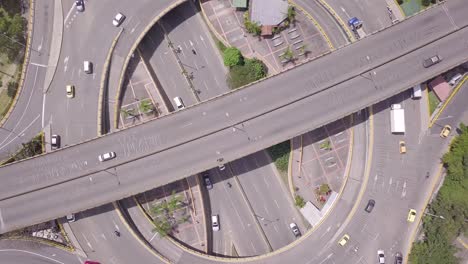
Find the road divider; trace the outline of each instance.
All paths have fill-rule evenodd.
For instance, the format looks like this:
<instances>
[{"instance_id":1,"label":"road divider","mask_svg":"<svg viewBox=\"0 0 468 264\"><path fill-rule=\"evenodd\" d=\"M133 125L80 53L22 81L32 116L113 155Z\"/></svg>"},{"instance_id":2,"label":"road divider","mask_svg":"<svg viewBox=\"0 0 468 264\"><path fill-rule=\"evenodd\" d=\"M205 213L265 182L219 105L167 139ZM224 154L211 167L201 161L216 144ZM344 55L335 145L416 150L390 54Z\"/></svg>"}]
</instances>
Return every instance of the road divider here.
<instances>
[{"instance_id":1,"label":"road divider","mask_svg":"<svg viewBox=\"0 0 468 264\"><path fill-rule=\"evenodd\" d=\"M104 105L107 105L107 100L104 101L104 94L107 89L107 85L109 74L110 68L110 64L112 57L113 52L118 41L124 29L122 27L119 32L114 39L109 50L103 67L103 71L101 77L100 89L99 93L98 106L97 131L97 135L100 136L102 135L104 131L103 127L104 125L102 119L104 113L103 111Z\"/></svg>"}]
</instances>

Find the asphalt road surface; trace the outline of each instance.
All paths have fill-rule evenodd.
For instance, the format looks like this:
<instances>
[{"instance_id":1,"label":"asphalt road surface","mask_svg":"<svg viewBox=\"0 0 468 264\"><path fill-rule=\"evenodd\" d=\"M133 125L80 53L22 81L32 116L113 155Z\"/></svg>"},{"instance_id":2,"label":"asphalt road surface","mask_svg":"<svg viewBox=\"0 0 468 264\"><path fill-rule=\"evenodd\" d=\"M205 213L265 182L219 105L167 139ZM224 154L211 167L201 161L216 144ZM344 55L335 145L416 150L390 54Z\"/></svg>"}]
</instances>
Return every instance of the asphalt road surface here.
<instances>
[{"instance_id":1,"label":"asphalt road surface","mask_svg":"<svg viewBox=\"0 0 468 264\"><path fill-rule=\"evenodd\" d=\"M216 160L220 157L230 161L310 130L399 92L465 61L466 55L467 18L463 1L450 1L374 35L314 61L236 92L163 118L68 149L4 167L0 171L2 181L0 206L2 217L1 232L64 215L72 211L78 211L150 189L216 165ZM117 159L104 163L98 162L96 156L104 150L117 150ZM422 60L437 53L445 59L428 69L422 67ZM242 123L250 138L232 127ZM7 179L10 174L22 174L22 181ZM117 165L116 172L112 177L106 170ZM76 198L84 196L89 198L85 201ZM136 168L141 168L137 174L132 174ZM160 177L148 177L156 172ZM198 155L183 155L194 152Z\"/></svg>"},{"instance_id":2,"label":"asphalt road surface","mask_svg":"<svg viewBox=\"0 0 468 264\"><path fill-rule=\"evenodd\" d=\"M50 246L31 241L11 240L0 240L0 262L3 263L28 264L78 264L83 263L77 256L67 251Z\"/></svg>"},{"instance_id":3,"label":"asphalt road surface","mask_svg":"<svg viewBox=\"0 0 468 264\"><path fill-rule=\"evenodd\" d=\"M32 38L29 63L27 66L24 84L15 107L13 109L8 119L0 129L0 161L4 160L17 151L22 147L21 143L26 143L39 133L43 127L41 123L43 119L43 98L42 93L47 65L48 64L50 44L52 32L50 29L52 26L54 11L54 4L42 5L36 4L34 15Z\"/></svg>"}]
</instances>

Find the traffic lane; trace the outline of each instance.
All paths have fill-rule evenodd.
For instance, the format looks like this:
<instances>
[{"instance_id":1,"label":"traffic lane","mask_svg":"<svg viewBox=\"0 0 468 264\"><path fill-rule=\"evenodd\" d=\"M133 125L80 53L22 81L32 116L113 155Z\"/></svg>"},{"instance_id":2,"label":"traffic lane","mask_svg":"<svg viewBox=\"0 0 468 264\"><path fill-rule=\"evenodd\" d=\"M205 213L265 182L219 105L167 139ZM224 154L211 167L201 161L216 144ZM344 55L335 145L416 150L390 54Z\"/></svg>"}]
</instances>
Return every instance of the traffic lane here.
<instances>
[{"instance_id":1,"label":"traffic lane","mask_svg":"<svg viewBox=\"0 0 468 264\"><path fill-rule=\"evenodd\" d=\"M138 256L138 260L144 263L163 263L138 242L134 236L129 231L125 225L121 223L120 219L112 204L108 204L76 214L76 221L70 224L80 244L90 259L98 261L119 264L131 263L135 261L135 256ZM115 235L115 231L119 232L120 236Z\"/></svg>"},{"instance_id":2,"label":"traffic lane","mask_svg":"<svg viewBox=\"0 0 468 264\"><path fill-rule=\"evenodd\" d=\"M355 17L363 21L363 25L364 31L368 34L379 30L392 25L391 20L388 14L386 1L382 0L377 1L367 0L360 0L344 1L344 2L337 0L325 0L333 9L348 27L347 23L350 18Z\"/></svg>"},{"instance_id":3,"label":"traffic lane","mask_svg":"<svg viewBox=\"0 0 468 264\"><path fill-rule=\"evenodd\" d=\"M195 171L202 171L207 167L212 166L221 155L226 161L238 159L246 153L252 153L259 148L264 148L282 141L282 139L297 136L297 131L301 131L300 134L311 129L311 124L325 124L329 118L322 113L334 113L338 109L344 113L355 112L370 101L379 101L382 95L368 79L360 76L336 86L333 90L326 90L321 93L321 97L307 97L307 98L246 122L244 128L250 136L249 137L237 129L227 128L211 135L164 151L136 161L133 165L127 164L121 167L137 167L140 162L146 164L145 160L154 159L159 162L152 162L148 167L160 166L153 169L153 173L162 172L160 177L145 178L144 174L137 175L148 184L147 188L163 185L186 175L191 175ZM429 45L427 50L416 51L410 56L393 61L406 71L397 74L391 74L392 65L388 64L375 70L386 74L375 74L378 87L386 87L385 93L391 94L402 87L409 87L419 82L420 78L428 78L433 74L429 70L422 72L420 63L415 64L411 59L425 57L421 53L432 53L431 49L437 49L440 44L436 42ZM47 172L43 176L51 175L56 181L65 175L69 176L73 171L82 173L91 172L93 166L102 170L117 165L117 159L104 164L97 162L97 158L90 166L82 155L78 155L84 148L76 148L68 152L72 155L65 159L59 150L46 156L47 161L53 164L58 164L57 159L61 159L67 163L71 157L76 156L78 162L58 168L54 167L44 168L44 164L34 166L34 172ZM132 144L137 130L129 130L128 138L131 144L124 148L133 153L143 154L150 152L150 144L159 143L157 135L153 135L140 138L141 143L136 146ZM464 47L454 46L449 50L444 50L443 55L446 59L437 65L443 66L459 64L459 58L454 54L460 54ZM179 151L183 153L196 153L200 155L191 155L183 160L179 160L180 155L175 155L172 160L178 160L182 165L175 168L167 168L167 164L172 164L170 159L165 163L160 163ZM86 144L82 146L88 148L84 153L94 153L88 151L91 145L95 149L95 153L101 153L102 149L107 149L103 143L114 138L109 136L90 144ZM130 184L125 187L126 191L134 194L144 191L140 187ZM284 119L283 116L290 111L296 113L293 119ZM1 172L3 174L16 167L10 165L2 168ZM175 115L173 119L162 118L157 121L174 120L185 115ZM7 184L2 194L6 195L14 193L10 189L6 188ZM24 182L14 182L19 192ZM118 194L114 193L109 195L109 199L119 199ZM29 188L38 186L40 178L34 178L37 184L31 184ZM329 98L329 104L323 105L324 98ZM396 84L393 79L407 80ZM115 144L123 144L117 137ZM349 101L354 102L354 105L345 105ZM358 93L356 89L349 89L349 87L359 87ZM271 120L285 120L282 122L271 122ZM416 71L421 73L419 77L414 74ZM29 180L28 175L23 175L25 180ZM220 144L213 144L209 142L223 142ZM152 123L147 123L139 127L144 127ZM182 133L181 137L187 136L186 132ZM451 37L442 40L451 41ZM33 163L21 163L29 166ZM194 126L204 122L196 122ZM173 132L172 137L178 138ZM289 127L297 128L292 131ZM180 133L181 129L174 131ZM197 146L195 151L191 148ZM195 162L189 164L190 160ZM229 141L224 140L229 137Z\"/></svg>"},{"instance_id":4,"label":"traffic lane","mask_svg":"<svg viewBox=\"0 0 468 264\"><path fill-rule=\"evenodd\" d=\"M235 181L233 180L228 168L222 171L215 169L211 170L214 182L220 192L210 194L210 202L212 206L212 214L215 215L219 209L219 215L220 229L226 228L230 239L234 245L237 251L240 256L250 256L263 254L269 251L267 245L263 239L260 232L257 227L254 217L251 213L246 202L242 196L241 191ZM227 187L227 182L231 182L231 187ZM219 235L213 237L218 240Z\"/></svg>"},{"instance_id":5,"label":"traffic lane","mask_svg":"<svg viewBox=\"0 0 468 264\"><path fill-rule=\"evenodd\" d=\"M14 240L8 240L4 239L0 241L0 258L4 263L31 264L43 264L47 263L56 264L74 263L78 264L83 262L78 257L70 252L40 243L30 241Z\"/></svg>"},{"instance_id":6,"label":"traffic lane","mask_svg":"<svg viewBox=\"0 0 468 264\"><path fill-rule=\"evenodd\" d=\"M139 46L141 48L142 54L149 62L149 64L155 73L158 80L171 103L172 109L178 109L173 99L176 97L180 97L185 105L187 107L196 103L196 101L185 77L182 73L173 50L169 46L167 41L164 36L162 29L159 24L156 24L148 33L142 41Z\"/></svg>"},{"instance_id":7,"label":"traffic lane","mask_svg":"<svg viewBox=\"0 0 468 264\"><path fill-rule=\"evenodd\" d=\"M44 75L46 71L48 62L50 41L52 32L50 30L54 12L53 5L38 5L34 10L33 28L29 62L26 67L25 78L21 92L19 95L18 100L9 117L5 122L0 130L0 161L8 158L11 154L15 153L22 147L21 143L26 143L40 132L42 128L43 108L43 97L41 93L44 83Z\"/></svg>"},{"instance_id":8,"label":"traffic lane","mask_svg":"<svg viewBox=\"0 0 468 264\"><path fill-rule=\"evenodd\" d=\"M295 2L309 13L317 22L321 26L335 48L335 49L342 46L346 45L349 41L347 39L347 35L340 26L330 14L316 1L296 0Z\"/></svg>"},{"instance_id":9,"label":"traffic lane","mask_svg":"<svg viewBox=\"0 0 468 264\"><path fill-rule=\"evenodd\" d=\"M242 89L230 96L219 98L207 104L198 105L190 111L183 111L172 118L159 118L154 126L170 127L174 129L158 129L159 134L149 138L143 134L145 127L152 123L146 123L126 134L135 133L123 141L134 141L147 138L146 142L155 146L147 149L146 153L157 151L157 146L162 145L160 149L164 149L164 144L160 144L160 138L173 138L174 130L186 130L187 125L190 125L190 134L186 133L177 139L179 143L210 133L224 127L241 122L252 117L252 109L256 109L256 113L263 113L285 104L277 98L288 98L291 103L325 87L331 86L340 81L349 80L340 84L350 84L350 78L360 73L366 66L354 67L349 68L347 63L336 64L334 59L335 55L342 55L346 56L349 51L355 51L353 47L362 46L366 47L374 37L381 38L382 34L378 34L359 41L360 45L351 45L349 49L342 49L303 66L266 80L255 85L256 89ZM412 73L407 82L408 87L420 82L421 79L428 79L436 73L460 63L459 55L464 53L464 46L460 44L456 46L452 43L460 43L458 36L467 31L465 27L459 34L452 34L429 45L422 50L418 50L408 54L403 58L397 59L379 68L387 70L383 76L364 75L360 77L367 78L369 82L382 79L396 77L395 69L400 72L408 63L412 71L406 69L404 73ZM424 69L420 63L424 59L438 52L445 60L429 69ZM325 74L324 69L337 69L343 65L352 70L338 79L330 79L334 76L329 71ZM433 8L426 12L430 17L444 25L445 18L439 18L445 16L432 16L440 13L437 8ZM374 102L381 99L384 94L371 90L369 94L376 98ZM422 31L433 36L441 33L431 28ZM98 144L93 144L92 148L114 138L111 136L102 138ZM441 50L442 43L451 43L451 49ZM295 80L295 93L291 93L291 79ZM376 87L395 87L395 84L383 84ZM387 30L399 29L398 25L405 25L409 23L401 23ZM372 59L368 62L372 65L381 61ZM132 151L126 151L126 157L136 154ZM378 45L372 44L368 50L375 50ZM385 54L387 50L379 48L379 54ZM228 104L227 100L240 101L235 104ZM8 171L7 166L0 171L2 175ZM352 58L358 57L366 59L363 53L360 57L355 53ZM387 96L393 93L392 89L387 89ZM415 72L422 72L421 76L416 77ZM163 137L159 136L166 132L171 134ZM336 97L346 102L350 100L340 98L337 94ZM407 21L414 21L422 16L419 16ZM416 42L410 42L407 47L411 47ZM401 51L402 48L395 47L391 49ZM314 83L316 88L310 88L310 83ZM280 89L270 89L273 84ZM210 127L205 123L209 118ZM199 122L192 123L195 117ZM353 67L358 63L353 60ZM82 146L89 148L88 143ZM83 157L76 157L75 160L79 160ZM258 92L263 96L255 96ZM400 31L397 36L403 36ZM337 85L333 90L339 90ZM310 74L311 71L319 75ZM360 94L353 92L353 96ZM428 22L423 25L432 25ZM413 33L411 37L419 34ZM386 40L382 43L389 44ZM391 67L398 64L397 68ZM366 87L370 83L364 83ZM363 101L362 97L357 101ZM352 110L357 111L356 106ZM140 151L138 155L144 155ZM445 32L446 28L440 29ZM393 72L388 70L393 68ZM142 134L137 136L136 133Z\"/></svg>"},{"instance_id":10,"label":"traffic lane","mask_svg":"<svg viewBox=\"0 0 468 264\"><path fill-rule=\"evenodd\" d=\"M254 211L255 216L265 233L273 249L278 249L294 241L295 238L288 224L293 222L297 223L301 231L305 232L306 230L299 220L299 216L295 212L291 201L287 199L288 192L280 186L281 183L276 174L273 165L267 160L265 151L261 151L230 163L234 173L238 178Z\"/></svg>"},{"instance_id":11,"label":"traffic lane","mask_svg":"<svg viewBox=\"0 0 468 264\"><path fill-rule=\"evenodd\" d=\"M279 264L284 263L293 259L295 263L324 263L337 253L333 252L342 248L337 244L343 233L344 228L341 225L349 214L357 196L361 183L362 174L357 176L356 181L349 181L343 195L346 199L340 199L334 209L319 227L314 232L303 236L300 240L293 242L296 243L284 250L264 259L243 259L247 263L268 263ZM215 260L210 260L193 255L185 251L180 258L180 263L219 263ZM310 254L312 249L314 254Z\"/></svg>"},{"instance_id":12,"label":"traffic lane","mask_svg":"<svg viewBox=\"0 0 468 264\"><path fill-rule=\"evenodd\" d=\"M349 254L357 254L360 260L371 262L375 261L377 257L377 250L381 249L385 251L386 258L393 260L395 253L405 251L405 239L410 233L411 224L406 222L406 218L411 204L419 195L421 187L425 188L429 187L421 172L426 170L425 166L430 166L435 157L421 157L421 153L430 151L428 147L422 147L417 144L420 132L420 122L419 101L409 99L409 92L404 92L376 105L374 109L374 120L375 134L380 136L374 137L374 153L369 182L364 196L358 208L358 212L351 222L349 232L352 250L337 259L349 258ZM402 103L404 107L407 127L405 135L393 135L390 131L390 113L389 106L393 103ZM407 154L399 154L397 142L404 137L409 144ZM370 199L375 200L375 206L371 213L366 213L364 209ZM385 228L381 227L385 222Z\"/></svg>"},{"instance_id":13,"label":"traffic lane","mask_svg":"<svg viewBox=\"0 0 468 264\"><path fill-rule=\"evenodd\" d=\"M226 69L221 60L221 56L212 39L200 15L195 8L192 2L187 2L172 11L170 16L165 16L162 21L167 32L174 45L181 48L179 57L186 70L194 76L192 82L197 90L202 91L199 95L202 101L211 98L229 91L226 81Z\"/></svg>"},{"instance_id":14,"label":"traffic lane","mask_svg":"<svg viewBox=\"0 0 468 264\"><path fill-rule=\"evenodd\" d=\"M61 53L56 72L47 96L47 121L51 123L53 133L61 135L63 145L70 145L96 136L97 128L97 115L100 81L103 65L113 38L117 35L118 31L111 23L114 11L108 8L109 2L104 1L94 2L85 2L85 12L78 12L74 4L64 10L64 29ZM75 98L67 99L65 93L65 85L75 85ZM84 73L83 64L86 59L93 64L93 74Z\"/></svg>"}]
</instances>

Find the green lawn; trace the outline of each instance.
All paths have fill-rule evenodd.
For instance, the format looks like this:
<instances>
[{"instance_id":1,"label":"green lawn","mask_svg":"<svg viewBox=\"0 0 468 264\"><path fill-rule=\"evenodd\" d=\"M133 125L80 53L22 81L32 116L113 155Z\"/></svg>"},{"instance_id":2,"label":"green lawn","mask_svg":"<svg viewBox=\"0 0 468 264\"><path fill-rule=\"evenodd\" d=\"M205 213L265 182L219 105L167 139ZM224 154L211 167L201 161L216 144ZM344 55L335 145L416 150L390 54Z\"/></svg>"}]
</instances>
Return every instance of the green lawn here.
<instances>
[{"instance_id":1,"label":"green lawn","mask_svg":"<svg viewBox=\"0 0 468 264\"><path fill-rule=\"evenodd\" d=\"M402 8L406 16L410 16L426 8L426 7L422 5L422 0L404 0L404 3L400 5Z\"/></svg>"},{"instance_id":2,"label":"green lawn","mask_svg":"<svg viewBox=\"0 0 468 264\"><path fill-rule=\"evenodd\" d=\"M7 96L7 91L6 89L2 89L0 92L0 120L1 120L8 110L10 106L11 100L11 98Z\"/></svg>"},{"instance_id":3,"label":"green lawn","mask_svg":"<svg viewBox=\"0 0 468 264\"><path fill-rule=\"evenodd\" d=\"M429 100L429 108L431 116L432 114L435 110L440 102L438 98L436 96L432 90L428 92Z\"/></svg>"}]
</instances>

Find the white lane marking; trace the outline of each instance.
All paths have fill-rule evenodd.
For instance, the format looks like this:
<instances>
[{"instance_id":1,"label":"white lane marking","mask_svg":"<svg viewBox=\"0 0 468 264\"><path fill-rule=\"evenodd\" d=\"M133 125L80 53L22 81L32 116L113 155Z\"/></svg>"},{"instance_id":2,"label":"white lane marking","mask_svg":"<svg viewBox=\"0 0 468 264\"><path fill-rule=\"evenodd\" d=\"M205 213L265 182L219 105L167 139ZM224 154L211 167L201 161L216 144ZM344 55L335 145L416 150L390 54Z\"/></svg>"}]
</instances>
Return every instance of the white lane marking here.
<instances>
[{"instance_id":1,"label":"white lane marking","mask_svg":"<svg viewBox=\"0 0 468 264\"><path fill-rule=\"evenodd\" d=\"M4 221L2 216L1 207L0 210L0 230L3 230L5 226Z\"/></svg>"},{"instance_id":2,"label":"white lane marking","mask_svg":"<svg viewBox=\"0 0 468 264\"><path fill-rule=\"evenodd\" d=\"M192 125L192 123L189 123L185 124L181 127L183 128L187 127L191 125Z\"/></svg>"},{"instance_id":3,"label":"white lane marking","mask_svg":"<svg viewBox=\"0 0 468 264\"><path fill-rule=\"evenodd\" d=\"M30 62L32 63L29 64L41 67L43 67L47 68L48 66L47 65Z\"/></svg>"},{"instance_id":4,"label":"white lane marking","mask_svg":"<svg viewBox=\"0 0 468 264\"><path fill-rule=\"evenodd\" d=\"M151 238L149 241L150 243L158 234L159 233L155 233Z\"/></svg>"},{"instance_id":5,"label":"white lane marking","mask_svg":"<svg viewBox=\"0 0 468 264\"><path fill-rule=\"evenodd\" d=\"M66 23L66 22L71 14L74 8L75 8L75 4L74 2L68 13L67 14L67 15L64 21L64 26Z\"/></svg>"},{"instance_id":6,"label":"white lane marking","mask_svg":"<svg viewBox=\"0 0 468 264\"><path fill-rule=\"evenodd\" d=\"M279 210L280 208L280 207L276 199L274 199L274 201L276 205L278 208Z\"/></svg>"},{"instance_id":7,"label":"white lane marking","mask_svg":"<svg viewBox=\"0 0 468 264\"><path fill-rule=\"evenodd\" d=\"M41 43L39 45L37 49L39 51L41 51L44 38L43 36L41 39Z\"/></svg>"},{"instance_id":8,"label":"white lane marking","mask_svg":"<svg viewBox=\"0 0 468 264\"><path fill-rule=\"evenodd\" d=\"M136 26L131 29L131 33L133 33L137 27L138 27L141 22L140 20L136 25L134 25Z\"/></svg>"},{"instance_id":9,"label":"white lane marking","mask_svg":"<svg viewBox=\"0 0 468 264\"><path fill-rule=\"evenodd\" d=\"M349 20L350 16L349 15L343 7L340 7L343 12L348 18Z\"/></svg>"},{"instance_id":10,"label":"white lane marking","mask_svg":"<svg viewBox=\"0 0 468 264\"><path fill-rule=\"evenodd\" d=\"M65 64L64 68L64 72L68 71L67 70L67 67L69 59L69 56L66 56L64 60L64 66Z\"/></svg>"},{"instance_id":11,"label":"white lane marking","mask_svg":"<svg viewBox=\"0 0 468 264\"><path fill-rule=\"evenodd\" d=\"M94 251L94 250L90 242L87 238L84 233L81 233L81 234L85 240L89 248Z\"/></svg>"},{"instance_id":12,"label":"white lane marking","mask_svg":"<svg viewBox=\"0 0 468 264\"><path fill-rule=\"evenodd\" d=\"M105 240L107 240L107 239L104 233L101 233L101 237Z\"/></svg>"},{"instance_id":13,"label":"white lane marking","mask_svg":"<svg viewBox=\"0 0 468 264\"><path fill-rule=\"evenodd\" d=\"M204 42L204 37L203 39L202 35L200 35L200 38L206 48L208 48L208 47L205 41Z\"/></svg>"},{"instance_id":14,"label":"white lane marking","mask_svg":"<svg viewBox=\"0 0 468 264\"><path fill-rule=\"evenodd\" d=\"M406 195L406 181L404 181L402 195L401 193L401 198L405 197Z\"/></svg>"},{"instance_id":15,"label":"white lane marking","mask_svg":"<svg viewBox=\"0 0 468 264\"><path fill-rule=\"evenodd\" d=\"M42 128L44 128L45 116L45 109L46 99L46 95L44 92L43 97L42 112L42 118L41 125L42 123Z\"/></svg>"},{"instance_id":16,"label":"white lane marking","mask_svg":"<svg viewBox=\"0 0 468 264\"><path fill-rule=\"evenodd\" d=\"M25 133L24 132L40 117L40 115L36 115L38 116L29 124L28 125L28 126L19 133L17 134L18 136L14 138L7 143L5 144L1 147L0 146L0 150L9 145L10 144L19 137L24 136Z\"/></svg>"},{"instance_id":17,"label":"white lane marking","mask_svg":"<svg viewBox=\"0 0 468 264\"><path fill-rule=\"evenodd\" d=\"M192 41L190 39L189 41L190 44L193 48L194 45Z\"/></svg>"},{"instance_id":18,"label":"white lane marking","mask_svg":"<svg viewBox=\"0 0 468 264\"><path fill-rule=\"evenodd\" d=\"M29 97L24 111L19 119L13 129L10 129L13 131L18 127L24 117L27 112L29 112L28 110L35 88L38 72L38 68L36 68L36 72L35 74L33 86L31 90L31 93ZM5 138L1 143L0 141L0 147L9 137L13 134L11 134Z\"/></svg>"},{"instance_id":19,"label":"white lane marking","mask_svg":"<svg viewBox=\"0 0 468 264\"><path fill-rule=\"evenodd\" d=\"M41 257L57 263L64 264L66 263L64 263L55 259L33 252L24 250L14 249L0 249L0 252L20 252L29 254Z\"/></svg>"},{"instance_id":20,"label":"white lane marking","mask_svg":"<svg viewBox=\"0 0 468 264\"><path fill-rule=\"evenodd\" d=\"M327 259L330 259L333 255L333 253L330 253L324 260L319 263L320 264L324 263L325 262L329 260Z\"/></svg>"}]
</instances>

